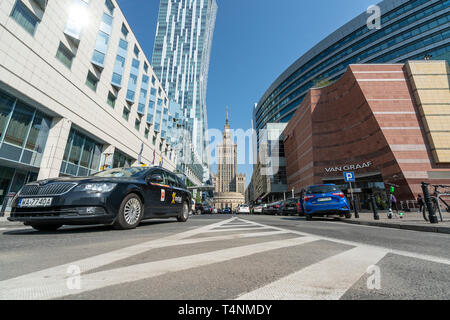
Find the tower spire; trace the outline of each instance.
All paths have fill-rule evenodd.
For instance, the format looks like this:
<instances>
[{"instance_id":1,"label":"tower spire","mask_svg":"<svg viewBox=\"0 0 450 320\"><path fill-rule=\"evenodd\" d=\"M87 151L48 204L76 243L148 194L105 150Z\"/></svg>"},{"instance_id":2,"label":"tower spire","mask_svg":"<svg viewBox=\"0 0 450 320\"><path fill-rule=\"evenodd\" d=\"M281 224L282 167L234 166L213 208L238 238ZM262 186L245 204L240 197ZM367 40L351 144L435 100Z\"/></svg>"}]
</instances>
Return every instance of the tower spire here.
<instances>
[{"instance_id":1,"label":"tower spire","mask_svg":"<svg viewBox=\"0 0 450 320\"><path fill-rule=\"evenodd\" d=\"M228 107L227 105L226 112L226 125L229 125L229 116L228 111Z\"/></svg>"}]
</instances>

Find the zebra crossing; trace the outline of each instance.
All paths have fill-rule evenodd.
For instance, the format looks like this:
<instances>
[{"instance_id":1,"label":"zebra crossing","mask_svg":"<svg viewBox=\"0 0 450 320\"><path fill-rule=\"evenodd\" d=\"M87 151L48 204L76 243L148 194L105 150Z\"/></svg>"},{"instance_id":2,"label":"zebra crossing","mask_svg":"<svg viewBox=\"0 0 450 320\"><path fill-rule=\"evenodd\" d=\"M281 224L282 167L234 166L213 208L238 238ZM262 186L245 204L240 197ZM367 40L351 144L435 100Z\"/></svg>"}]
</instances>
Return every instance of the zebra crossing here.
<instances>
[{"instance_id":1,"label":"zebra crossing","mask_svg":"<svg viewBox=\"0 0 450 320\"><path fill-rule=\"evenodd\" d=\"M237 261L245 265L246 261L251 264L252 258L259 255L276 256L288 250L300 260L307 247L317 253L319 242L324 250L328 247L341 246L328 256L318 258L310 264L289 270L274 279L263 273L253 275L253 283L242 289L229 290L231 295L226 299L252 300L311 300L322 299L331 300L340 299L367 273L368 269L376 265L389 254L394 254L449 265L450 261L443 258L423 255L325 237L289 230L235 217L233 218L135 245L12 278L0 282L0 300L5 299L58 299L83 297L99 290L116 290L122 286L153 280L170 275L176 276L180 283L193 281L189 277L194 271L202 268L219 269L222 264ZM150 297L158 297L159 288L150 285L147 289ZM165 258L160 259L152 253L162 250L169 255ZM232 286L239 280L229 278L228 285ZM184 253L170 255L171 250L177 250ZM197 286L207 285L199 279ZM260 279L269 279L266 284ZM316 245L314 250L307 246ZM207 279L209 275L205 274L203 278Z\"/></svg>"}]
</instances>

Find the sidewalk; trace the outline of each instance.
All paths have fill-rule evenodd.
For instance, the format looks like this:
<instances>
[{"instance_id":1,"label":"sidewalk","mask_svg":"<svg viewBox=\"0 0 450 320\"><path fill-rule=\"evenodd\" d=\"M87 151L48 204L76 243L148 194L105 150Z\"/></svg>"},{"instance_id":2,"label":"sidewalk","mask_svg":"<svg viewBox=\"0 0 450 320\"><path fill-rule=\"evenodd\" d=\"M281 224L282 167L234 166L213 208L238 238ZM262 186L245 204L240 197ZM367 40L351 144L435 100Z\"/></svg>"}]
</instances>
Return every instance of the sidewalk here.
<instances>
[{"instance_id":1,"label":"sidewalk","mask_svg":"<svg viewBox=\"0 0 450 320\"><path fill-rule=\"evenodd\" d=\"M432 224L424 220L422 215L417 212L404 212L404 216L402 220L394 214L394 218L390 220L387 216L387 211L379 211L380 220L376 221L373 216L373 212L364 211L359 213L360 217L358 220L353 215L352 219L347 219L339 218L340 221L345 223L390 228L417 231L450 234L450 213L445 212L443 215L444 222L441 222L439 214L437 213L439 224Z\"/></svg>"}]
</instances>

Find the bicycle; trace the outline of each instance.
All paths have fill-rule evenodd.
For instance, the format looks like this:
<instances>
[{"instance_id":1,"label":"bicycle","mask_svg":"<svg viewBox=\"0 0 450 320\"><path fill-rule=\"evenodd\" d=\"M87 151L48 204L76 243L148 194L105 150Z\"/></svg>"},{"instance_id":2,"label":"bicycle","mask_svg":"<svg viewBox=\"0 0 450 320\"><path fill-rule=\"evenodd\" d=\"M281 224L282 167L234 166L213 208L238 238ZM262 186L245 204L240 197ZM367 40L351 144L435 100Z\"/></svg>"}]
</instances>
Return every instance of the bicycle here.
<instances>
[{"instance_id":1,"label":"bicycle","mask_svg":"<svg viewBox=\"0 0 450 320\"><path fill-rule=\"evenodd\" d=\"M440 217L441 222L443 222L443 217L441 207L441 202L446 208L447 212L450 212L450 204L448 204L445 200L441 198L441 196L446 195L450 195L450 193L443 193L438 190L441 189L449 189L450 187L450 186L440 185L432 185L428 184L428 186L433 186L434 190L433 194L431 195L433 211L436 213L438 212ZM423 206L422 213L423 217L426 222L429 222L429 215L427 214L428 210L426 203L425 202Z\"/></svg>"}]
</instances>

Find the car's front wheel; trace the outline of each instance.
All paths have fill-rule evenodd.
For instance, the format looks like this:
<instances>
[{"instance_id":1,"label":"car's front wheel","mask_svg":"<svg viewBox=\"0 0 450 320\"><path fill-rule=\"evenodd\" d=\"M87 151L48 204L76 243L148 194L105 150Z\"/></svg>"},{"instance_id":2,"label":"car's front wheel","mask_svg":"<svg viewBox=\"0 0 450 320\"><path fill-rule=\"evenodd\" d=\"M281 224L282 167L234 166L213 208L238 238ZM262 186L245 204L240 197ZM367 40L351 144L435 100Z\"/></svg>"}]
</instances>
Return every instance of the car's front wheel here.
<instances>
[{"instance_id":1,"label":"car's front wheel","mask_svg":"<svg viewBox=\"0 0 450 320\"><path fill-rule=\"evenodd\" d=\"M178 218L177 217L178 222L187 222L188 218L189 220L189 214L188 205L185 201L183 204L182 210Z\"/></svg>"},{"instance_id":2,"label":"car's front wheel","mask_svg":"<svg viewBox=\"0 0 450 320\"><path fill-rule=\"evenodd\" d=\"M33 227L32 228L38 231L55 231L62 227L62 224L33 224L29 226Z\"/></svg>"},{"instance_id":3,"label":"car's front wheel","mask_svg":"<svg viewBox=\"0 0 450 320\"><path fill-rule=\"evenodd\" d=\"M130 194L124 198L120 207L119 211L118 216L114 224L114 228L120 230L124 230L133 229L137 227L142 219L143 215L143 205L141 200L138 195L134 194Z\"/></svg>"}]
</instances>

